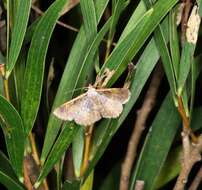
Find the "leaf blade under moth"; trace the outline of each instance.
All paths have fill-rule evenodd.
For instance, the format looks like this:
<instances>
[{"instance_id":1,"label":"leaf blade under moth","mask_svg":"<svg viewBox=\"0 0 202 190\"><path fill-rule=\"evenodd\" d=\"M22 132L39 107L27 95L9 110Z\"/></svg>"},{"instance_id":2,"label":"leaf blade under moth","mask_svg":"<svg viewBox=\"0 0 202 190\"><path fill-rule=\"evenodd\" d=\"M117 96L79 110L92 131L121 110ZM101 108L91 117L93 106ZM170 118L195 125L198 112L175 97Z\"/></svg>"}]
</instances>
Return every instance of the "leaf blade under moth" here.
<instances>
[{"instance_id":1,"label":"leaf blade under moth","mask_svg":"<svg viewBox=\"0 0 202 190\"><path fill-rule=\"evenodd\" d=\"M78 79L78 73L79 73L81 69L81 65L80 65L85 58L85 55L89 53L90 54L86 48L86 37L84 31L82 26L78 34L71 51L64 72L53 104L52 109L53 110L58 106L65 101L72 99L72 94L67 94L66 92L70 90L74 90L75 86L75 81L79 80ZM53 139L55 139L60 128L61 122L60 120L56 119L54 115L52 113L49 118L46 135L43 149L42 150L41 160L42 164L45 161L48 154L53 144ZM99 22L106 6L109 0L100 0L95 2L95 6L97 18L98 22ZM99 42L99 38L101 38L101 36L100 35L97 39L98 41L96 42L98 47ZM88 73L88 67L86 72L84 73ZM84 43L79 43L82 41ZM78 55L78 52L82 52L80 53ZM95 44L94 48L97 45ZM105 27L107 28L106 24Z\"/></svg>"}]
</instances>

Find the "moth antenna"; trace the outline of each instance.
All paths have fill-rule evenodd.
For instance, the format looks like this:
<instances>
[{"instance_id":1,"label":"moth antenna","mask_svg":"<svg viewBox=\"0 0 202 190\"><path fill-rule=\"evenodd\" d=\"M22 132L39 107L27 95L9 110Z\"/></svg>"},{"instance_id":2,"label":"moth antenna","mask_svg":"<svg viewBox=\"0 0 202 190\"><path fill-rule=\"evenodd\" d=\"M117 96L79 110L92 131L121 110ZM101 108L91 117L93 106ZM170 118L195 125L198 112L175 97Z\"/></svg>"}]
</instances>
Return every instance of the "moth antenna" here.
<instances>
[{"instance_id":1,"label":"moth antenna","mask_svg":"<svg viewBox=\"0 0 202 190\"><path fill-rule=\"evenodd\" d=\"M83 87L79 88L76 88L68 91L67 90L65 94L69 94L80 90L88 90L90 88L88 87Z\"/></svg>"}]
</instances>

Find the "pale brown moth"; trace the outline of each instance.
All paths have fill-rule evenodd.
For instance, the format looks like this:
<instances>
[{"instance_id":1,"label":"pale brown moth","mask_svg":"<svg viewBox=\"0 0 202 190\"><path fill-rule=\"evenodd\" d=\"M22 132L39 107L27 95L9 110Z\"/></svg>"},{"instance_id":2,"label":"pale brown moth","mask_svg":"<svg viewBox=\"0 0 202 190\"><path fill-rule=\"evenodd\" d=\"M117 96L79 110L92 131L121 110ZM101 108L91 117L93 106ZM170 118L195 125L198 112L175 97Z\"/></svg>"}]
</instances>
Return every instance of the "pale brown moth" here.
<instances>
[{"instance_id":1,"label":"pale brown moth","mask_svg":"<svg viewBox=\"0 0 202 190\"><path fill-rule=\"evenodd\" d=\"M63 104L54 110L54 115L58 117L60 119L66 121L74 121L78 124L80 125L87 126L91 125L98 121L102 118L117 118L121 113L123 109L123 104L127 103L130 97L130 92L128 88L107 88L97 89L91 86L90 85L87 92Z\"/></svg>"}]
</instances>

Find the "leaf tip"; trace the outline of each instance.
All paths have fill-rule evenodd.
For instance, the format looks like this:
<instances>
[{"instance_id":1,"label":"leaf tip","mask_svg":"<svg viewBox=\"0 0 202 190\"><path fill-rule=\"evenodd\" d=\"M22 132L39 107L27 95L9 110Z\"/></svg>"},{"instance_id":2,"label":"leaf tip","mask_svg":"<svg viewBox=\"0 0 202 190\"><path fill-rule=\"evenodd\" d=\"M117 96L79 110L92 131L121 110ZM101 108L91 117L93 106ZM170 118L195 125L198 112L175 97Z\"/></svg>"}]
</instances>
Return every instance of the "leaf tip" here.
<instances>
[{"instance_id":1,"label":"leaf tip","mask_svg":"<svg viewBox=\"0 0 202 190\"><path fill-rule=\"evenodd\" d=\"M23 176L19 176L19 180L22 184L24 181L24 180Z\"/></svg>"},{"instance_id":2,"label":"leaf tip","mask_svg":"<svg viewBox=\"0 0 202 190\"><path fill-rule=\"evenodd\" d=\"M38 189L39 185L40 187L41 182L39 181L38 181L34 184L34 188L37 189Z\"/></svg>"}]
</instances>

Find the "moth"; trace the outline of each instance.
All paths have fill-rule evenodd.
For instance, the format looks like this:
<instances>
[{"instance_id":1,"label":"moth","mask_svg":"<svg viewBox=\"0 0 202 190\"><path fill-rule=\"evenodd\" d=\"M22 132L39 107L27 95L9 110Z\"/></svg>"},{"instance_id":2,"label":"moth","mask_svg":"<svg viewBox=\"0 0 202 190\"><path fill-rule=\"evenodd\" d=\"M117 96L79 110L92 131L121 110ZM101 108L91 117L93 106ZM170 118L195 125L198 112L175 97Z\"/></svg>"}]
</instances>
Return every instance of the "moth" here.
<instances>
[{"instance_id":1,"label":"moth","mask_svg":"<svg viewBox=\"0 0 202 190\"><path fill-rule=\"evenodd\" d=\"M109 88L97 89L91 86L90 86L87 91L87 92L63 104L54 110L53 114L60 119L66 121L74 121L78 124L80 125L87 126L91 125L98 121L102 118L117 118L121 113L123 109L123 104L127 103L130 97L130 92L128 88Z\"/></svg>"}]
</instances>

